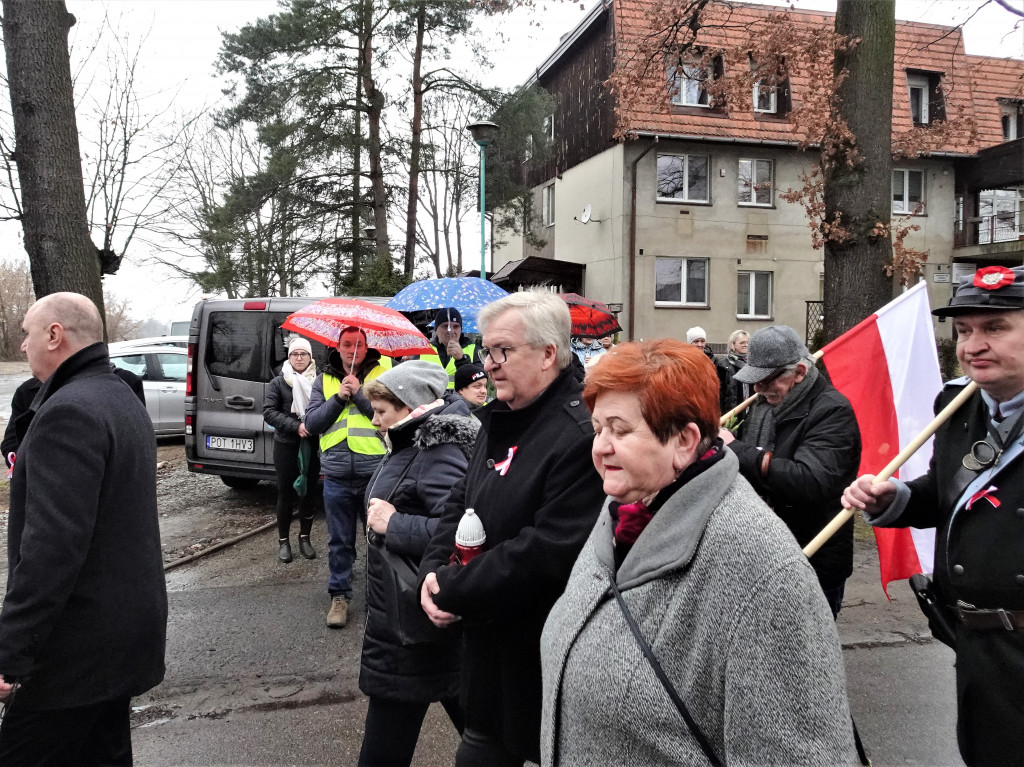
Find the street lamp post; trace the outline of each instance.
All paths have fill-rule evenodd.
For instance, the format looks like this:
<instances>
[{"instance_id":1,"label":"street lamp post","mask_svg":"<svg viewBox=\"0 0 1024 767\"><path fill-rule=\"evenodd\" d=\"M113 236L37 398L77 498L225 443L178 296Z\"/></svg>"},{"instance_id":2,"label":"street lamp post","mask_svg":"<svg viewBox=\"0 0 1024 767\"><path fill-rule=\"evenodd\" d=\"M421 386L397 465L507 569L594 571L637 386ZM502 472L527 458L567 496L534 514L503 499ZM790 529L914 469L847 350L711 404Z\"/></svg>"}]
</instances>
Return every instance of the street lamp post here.
<instances>
[{"instance_id":1,"label":"street lamp post","mask_svg":"<svg viewBox=\"0 0 1024 767\"><path fill-rule=\"evenodd\" d=\"M493 140L495 135L500 128L497 124L489 121L479 121L467 126L474 140L480 148L480 206L481 226L480 277L486 280L486 271L485 258L486 250L485 227L486 214L485 201L485 149Z\"/></svg>"}]
</instances>

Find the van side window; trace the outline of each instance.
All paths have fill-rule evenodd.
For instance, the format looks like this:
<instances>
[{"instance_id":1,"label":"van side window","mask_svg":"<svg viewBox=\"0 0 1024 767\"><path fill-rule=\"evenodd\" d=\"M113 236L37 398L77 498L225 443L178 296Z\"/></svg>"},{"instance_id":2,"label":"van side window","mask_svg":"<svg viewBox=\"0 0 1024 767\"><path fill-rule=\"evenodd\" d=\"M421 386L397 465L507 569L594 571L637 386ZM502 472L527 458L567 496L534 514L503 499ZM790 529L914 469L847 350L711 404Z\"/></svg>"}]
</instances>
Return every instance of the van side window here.
<instances>
[{"instance_id":1,"label":"van side window","mask_svg":"<svg viewBox=\"0 0 1024 767\"><path fill-rule=\"evenodd\" d=\"M207 370L213 375L256 382L268 382L272 376L270 370L265 367L265 342L267 315L262 312L214 312L210 315L206 362Z\"/></svg>"},{"instance_id":2,"label":"van side window","mask_svg":"<svg viewBox=\"0 0 1024 767\"><path fill-rule=\"evenodd\" d=\"M284 313L270 313L271 321L275 330L273 346L271 353L271 365L275 374L279 373L284 362L287 358L287 341L298 334L292 331L283 330L280 326L284 323L290 313ZM312 357L316 364L317 373L323 372L329 351L327 347L318 341L307 338L310 342L312 349Z\"/></svg>"}]
</instances>

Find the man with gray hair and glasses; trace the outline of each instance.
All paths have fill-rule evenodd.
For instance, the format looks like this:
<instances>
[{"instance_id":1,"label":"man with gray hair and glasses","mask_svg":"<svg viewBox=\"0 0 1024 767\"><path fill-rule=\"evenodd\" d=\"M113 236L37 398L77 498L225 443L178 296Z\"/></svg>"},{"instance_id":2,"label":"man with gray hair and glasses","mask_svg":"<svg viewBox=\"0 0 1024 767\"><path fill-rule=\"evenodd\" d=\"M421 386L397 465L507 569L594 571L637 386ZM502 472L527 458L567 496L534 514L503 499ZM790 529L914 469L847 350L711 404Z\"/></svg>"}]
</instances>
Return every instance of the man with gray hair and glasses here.
<instances>
[{"instance_id":1,"label":"man with gray hair and glasses","mask_svg":"<svg viewBox=\"0 0 1024 767\"><path fill-rule=\"evenodd\" d=\"M549 292L523 292L508 296L485 307L479 314L484 367L495 387L497 399L477 411L482 424L465 478L455 487L420 567L421 603L429 618L441 628L462 620L465 641L460 698L466 713L466 726L455 760L457 767L522 765L525 760L539 762L541 695L540 634L549 610L565 588L571 568L596 520L605 495L591 460L593 427L571 367L570 318L565 302ZM462 565L454 558L456 529L467 508L474 508L486 535L484 551Z\"/></svg>"},{"instance_id":2,"label":"man with gray hair and glasses","mask_svg":"<svg viewBox=\"0 0 1024 767\"><path fill-rule=\"evenodd\" d=\"M842 508L841 497L846 486L856 477L861 455L860 433L852 406L818 371L807 348L792 327L772 325L755 333L749 341L747 365L736 373L733 379L751 385L758 396L745 414L735 434L724 429L719 434L739 459L741 473L790 529L801 547L809 543ZM852 574L853 546L853 523L852 519L810 558L834 617L840 612L846 579Z\"/></svg>"}]
</instances>

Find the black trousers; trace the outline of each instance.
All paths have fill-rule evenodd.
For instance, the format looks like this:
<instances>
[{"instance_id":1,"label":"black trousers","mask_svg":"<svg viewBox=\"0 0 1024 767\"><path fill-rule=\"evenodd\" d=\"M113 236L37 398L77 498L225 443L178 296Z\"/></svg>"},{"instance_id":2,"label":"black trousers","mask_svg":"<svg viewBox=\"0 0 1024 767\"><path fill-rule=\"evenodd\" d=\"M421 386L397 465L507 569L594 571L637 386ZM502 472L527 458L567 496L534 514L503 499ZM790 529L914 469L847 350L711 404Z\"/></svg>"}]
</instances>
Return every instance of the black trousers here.
<instances>
[{"instance_id":1,"label":"black trousers","mask_svg":"<svg viewBox=\"0 0 1024 767\"><path fill-rule=\"evenodd\" d=\"M292 485L299 476L299 443L285 443L274 440L273 445L273 456L278 488L276 511L278 534L279 538L284 539L289 537L292 513L297 499L299 503L299 535L309 535L316 509L322 507L322 492L319 485L320 463L317 445L311 441L311 452L306 474L307 478L307 494L300 500Z\"/></svg>"},{"instance_id":2,"label":"black trousers","mask_svg":"<svg viewBox=\"0 0 1024 767\"><path fill-rule=\"evenodd\" d=\"M410 767L429 702L405 702L370 696L366 718L364 736L357 767ZM462 734L463 728L463 714L456 697L440 701L456 729Z\"/></svg>"},{"instance_id":3,"label":"black trousers","mask_svg":"<svg viewBox=\"0 0 1024 767\"><path fill-rule=\"evenodd\" d=\"M454 763L455 767L522 767L525 761L522 757L518 757L507 750L498 738L489 734L467 727L457 750Z\"/></svg>"},{"instance_id":4,"label":"black trousers","mask_svg":"<svg viewBox=\"0 0 1024 767\"><path fill-rule=\"evenodd\" d=\"M5 767L107 767L133 764L130 727L130 698L123 698L83 707L40 711L19 709L16 697L9 707L0 726L0 763Z\"/></svg>"}]
</instances>

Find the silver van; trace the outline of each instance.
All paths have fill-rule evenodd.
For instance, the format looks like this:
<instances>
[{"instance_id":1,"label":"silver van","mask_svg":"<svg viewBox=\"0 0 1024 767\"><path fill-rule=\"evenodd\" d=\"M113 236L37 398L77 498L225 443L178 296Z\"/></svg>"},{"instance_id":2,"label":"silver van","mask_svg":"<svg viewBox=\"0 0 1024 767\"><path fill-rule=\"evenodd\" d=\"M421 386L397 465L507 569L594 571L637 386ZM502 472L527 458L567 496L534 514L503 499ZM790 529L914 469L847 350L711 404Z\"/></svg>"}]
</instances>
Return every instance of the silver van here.
<instances>
[{"instance_id":1,"label":"silver van","mask_svg":"<svg viewBox=\"0 0 1024 767\"><path fill-rule=\"evenodd\" d=\"M275 479L272 448L273 429L263 421L263 407L267 384L278 374L287 356L286 338L292 334L279 328L287 316L318 299L309 297L270 297L245 299L203 300L195 306L188 333L188 359L185 396L185 451L189 471L217 474L228 487L252 488L260 479ZM321 371L329 350L323 345L311 340L316 368ZM373 303L385 304L388 298L362 298Z\"/></svg>"}]
</instances>

